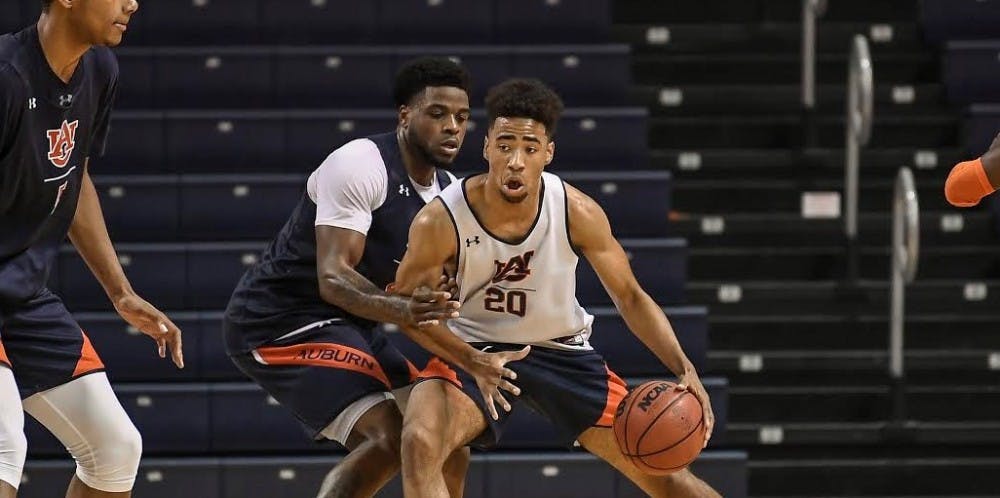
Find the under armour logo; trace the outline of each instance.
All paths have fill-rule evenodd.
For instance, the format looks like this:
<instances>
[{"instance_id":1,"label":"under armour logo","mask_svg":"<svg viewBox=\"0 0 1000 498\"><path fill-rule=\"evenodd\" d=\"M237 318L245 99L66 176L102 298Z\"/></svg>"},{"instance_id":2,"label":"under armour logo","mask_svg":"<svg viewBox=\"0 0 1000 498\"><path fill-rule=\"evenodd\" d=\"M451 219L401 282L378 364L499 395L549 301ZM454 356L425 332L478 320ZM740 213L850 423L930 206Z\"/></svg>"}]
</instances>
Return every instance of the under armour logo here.
<instances>
[{"instance_id":1,"label":"under armour logo","mask_svg":"<svg viewBox=\"0 0 1000 498\"><path fill-rule=\"evenodd\" d=\"M399 191L398 191L400 195L404 195L408 197L410 196L410 190L407 186L403 185L399 185Z\"/></svg>"},{"instance_id":2,"label":"under armour logo","mask_svg":"<svg viewBox=\"0 0 1000 498\"><path fill-rule=\"evenodd\" d=\"M37 98L32 97L28 99L28 108L31 109L36 109L37 107Z\"/></svg>"},{"instance_id":3,"label":"under armour logo","mask_svg":"<svg viewBox=\"0 0 1000 498\"><path fill-rule=\"evenodd\" d=\"M480 245L480 239L478 235L471 238L467 238L466 241L467 247L469 247L474 244L478 245L479 243Z\"/></svg>"},{"instance_id":4,"label":"under armour logo","mask_svg":"<svg viewBox=\"0 0 1000 498\"><path fill-rule=\"evenodd\" d=\"M59 105L64 108L68 107L72 104L73 100L73 94L65 94L59 96Z\"/></svg>"}]
</instances>

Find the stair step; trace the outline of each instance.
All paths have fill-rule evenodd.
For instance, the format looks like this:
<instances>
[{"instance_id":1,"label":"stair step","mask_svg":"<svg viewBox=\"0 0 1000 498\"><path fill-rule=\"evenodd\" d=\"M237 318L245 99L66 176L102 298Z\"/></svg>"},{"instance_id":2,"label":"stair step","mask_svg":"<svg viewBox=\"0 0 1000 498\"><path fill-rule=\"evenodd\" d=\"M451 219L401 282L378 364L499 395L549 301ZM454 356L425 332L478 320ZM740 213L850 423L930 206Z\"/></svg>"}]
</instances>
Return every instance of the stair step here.
<instances>
[{"instance_id":1,"label":"stair step","mask_svg":"<svg viewBox=\"0 0 1000 498\"><path fill-rule=\"evenodd\" d=\"M888 372L888 352L884 349L844 350L749 350L737 351L717 349L709 352L707 371L724 376L732 372L759 372L764 370L794 372L811 370L850 373L857 371L876 372ZM907 371L933 371L937 372L960 371L995 371L999 362L996 351L980 350L950 350L932 349L928 350L907 350L904 355L904 363Z\"/></svg>"},{"instance_id":2,"label":"stair step","mask_svg":"<svg viewBox=\"0 0 1000 498\"><path fill-rule=\"evenodd\" d=\"M829 320L832 313L840 313L842 319L861 320L866 315L879 318L888 310L889 284L887 280L864 280L848 285L838 281L688 281L685 291L688 302L711 306L711 318L732 321L742 318L766 321L773 316L774 326L782 321L805 320L818 323ZM911 319L919 317L925 321L946 320L959 309L970 320L988 320L1000 309L1000 281L978 279L962 280L917 280L906 286L907 317Z\"/></svg>"},{"instance_id":3,"label":"stair step","mask_svg":"<svg viewBox=\"0 0 1000 498\"><path fill-rule=\"evenodd\" d=\"M861 386L882 385L886 383L888 378L888 370L801 370L797 371L764 369L756 372L752 371L729 370L724 374L730 385L743 387L752 386L788 386L792 387L804 385L844 385ZM925 385L939 385L945 387L962 384L969 385L1000 385L1000 375L996 370L984 369L970 370L950 370L945 377L937 370L906 370L907 382ZM722 376L721 372L713 372L712 375Z\"/></svg>"},{"instance_id":4,"label":"stair step","mask_svg":"<svg viewBox=\"0 0 1000 498\"><path fill-rule=\"evenodd\" d=\"M800 116L780 116L758 117L737 116L689 117L661 117L650 117L649 145L654 148L792 148L801 146L804 142L805 133ZM960 117L952 114L931 114L915 116L876 116L872 128L872 136L869 146L874 148L891 147L955 147L959 142ZM837 147L845 145L844 117L840 116L821 116L815 122L817 144L822 147Z\"/></svg>"},{"instance_id":5,"label":"stair step","mask_svg":"<svg viewBox=\"0 0 1000 498\"><path fill-rule=\"evenodd\" d=\"M798 112L802 109L801 87L797 85L692 85L674 86L667 84L634 87L630 93L630 101L633 105L649 107L653 116L678 116L754 114L784 114ZM948 110L944 87L939 84L881 84L876 87L875 98L875 114L879 116L888 115L922 113ZM845 85L819 85L816 94L817 110L821 113L832 115L843 115L845 106L846 90Z\"/></svg>"},{"instance_id":6,"label":"stair step","mask_svg":"<svg viewBox=\"0 0 1000 498\"><path fill-rule=\"evenodd\" d=\"M707 23L703 24L685 23L671 20L664 23L643 22L638 24L622 24L612 27L612 37L615 41L631 45L636 53L704 53L723 52L732 54L759 53L799 53L801 49L802 26L800 22L786 23ZM834 23L821 21L817 24L816 47L817 53L842 53L847 50L855 34L863 34L869 37L871 51L876 54L907 51L925 51L925 45L915 23L886 23L878 22ZM871 35L873 31L880 35L877 42ZM888 38L884 36L888 27L891 34Z\"/></svg>"},{"instance_id":7,"label":"stair step","mask_svg":"<svg viewBox=\"0 0 1000 498\"><path fill-rule=\"evenodd\" d=\"M948 452L948 448L961 447L963 451L968 452L967 445L973 445L992 457L997 455L996 450L986 445L1000 443L1000 425L995 422L966 422L956 423L924 422L907 422L910 446L900 446L892 443L887 433L888 421L874 422L832 422L776 424L764 423L738 423L730 422L727 426L726 440L728 445L743 448L752 447L756 463L769 461L762 454L774 452L779 459L790 454L796 454L808 459L813 454L827 456L843 453L870 455L879 451L889 458L898 457L914 450L918 453L926 456L932 452Z\"/></svg>"},{"instance_id":8,"label":"stair step","mask_svg":"<svg viewBox=\"0 0 1000 498\"><path fill-rule=\"evenodd\" d=\"M888 386L802 386L798 387L734 387L729 390L729 423L751 423L775 425L802 423L818 423L879 422L892 417L892 394ZM1000 389L996 386L964 386L934 387L907 386L906 391L906 412L909 419L925 422L941 422L950 423L995 421L995 415L1000 405Z\"/></svg>"},{"instance_id":9,"label":"stair step","mask_svg":"<svg viewBox=\"0 0 1000 498\"><path fill-rule=\"evenodd\" d=\"M940 494L955 497L970 495L994 495L1000 487L1000 474L995 471L1000 458L965 459L955 458L933 459L886 459L815 460L793 459L750 463L750 488L755 495L793 496L805 494L811 496L830 496L834 495L869 496L914 494L922 496Z\"/></svg>"},{"instance_id":10,"label":"stair step","mask_svg":"<svg viewBox=\"0 0 1000 498\"><path fill-rule=\"evenodd\" d=\"M805 219L798 213L750 213L709 215L676 213L671 219L670 234L686 238L692 246L757 246L762 242L792 246L812 246L833 245L844 242L844 221L840 219ZM969 212L921 212L921 246L957 244L990 244L998 241L993 214L982 210ZM888 245L891 240L892 216L888 213L867 213L861 212L858 221L858 239L869 245Z\"/></svg>"},{"instance_id":11,"label":"stair step","mask_svg":"<svg viewBox=\"0 0 1000 498\"><path fill-rule=\"evenodd\" d=\"M691 247L689 251L688 272L690 278L696 280L831 280L844 278L847 260L844 247L786 248L782 247L730 248ZM1000 247L994 246L922 247L917 274L919 278L985 280L1000 278ZM889 247L865 247L860 250L859 265L860 277L867 279L887 279L889 274Z\"/></svg>"},{"instance_id":12,"label":"stair step","mask_svg":"<svg viewBox=\"0 0 1000 498\"><path fill-rule=\"evenodd\" d=\"M709 341L713 351L848 350L886 350L888 346L889 326L888 303L882 305L883 313L848 316L841 314L805 314L797 308L790 308L785 314L765 315L724 315L714 312L709 319ZM1000 353L1000 336L995 331L1000 318L994 305L993 314L974 314L963 307L961 312L953 309L951 313L925 314L922 309L918 314L908 313L904 322L904 349L910 351L956 348ZM791 315L786 313L793 310L799 314ZM918 308L910 305L911 310Z\"/></svg>"},{"instance_id":13,"label":"stair step","mask_svg":"<svg viewBox=\"0 0 1000 498\"><path fill-rule=\"evenodd\" d=\"M807 178L819 180L843 180L845 161L843 148L811 148L802 151L770 148L740 149L697 148L684 146L676 148L661 148L650 152L650 163L653 168L673 171L678 179L694 179L699 180L761 178ZM958 148L930 148L915 146L899 148L866 148L861 151L859 176L863 179L879 178L894 179L899 167L905 165L910 166L916 178L929 177L943 180L954 164L969 157Z\"/></svg>"},{"instance_id":14,"label":"stair step","mask_svg":"<svg viewBox=\"0 0 1000 498\"><path fill-rule=\"evenodd\" d=\"M714 180L705 181L676 179L673 183L672 209L681 213L702 214L720 214L736 212L800 212L805 192L843 192L843 180L791 180L787 179L726 181ZM862 212L880 211L891 212L895 182L891 179L866 181L859 184L858 209ZM944 180L935 178L916 181L916 186L921 212L930 210L959 214L965 214L949 205L944 195Z\"/></svg>"},{"instance_id":15,"label":"stair step","mask_svg":"<svg viewBox=\"0 0 1000 498\"><path fill-rule=\"evenodd\" d=\"M639 54L632 55L632 73L634 82L644 85L671 85L675 86L697 84L794 84L801 80L801 56L797 54L735 55L728 54L688 55ZM873 76L876 83L907 84L935 83L941 80L941 66L936 53L928 51L924 53L873 54ZM822 84L840 84L846 81L848 57L846 47L842 54L818 54L816 60L816 82Z\"/></svg>"},{"instance_id":16,"label":"stair step","mask_svg":"<svg viewBox=\"0 0 1000 498\"><path fill-rule=\"evenodd\" d=\"M722 0L704 0L696 2L651 2L647 0L616 0L613 4L613 18L616 23L647 23L652 22L697 23L717 22L721 23L744 22L797 22L801 19L802 5L801 0L745 0L737 2ZM828 10L822 18L823 22L877 21L884 22L914 22L918 17L920 9L915 9L914 0L881 0L877 3L864 0L838 0L828 3Z\"/></svg>"}]
</instances>

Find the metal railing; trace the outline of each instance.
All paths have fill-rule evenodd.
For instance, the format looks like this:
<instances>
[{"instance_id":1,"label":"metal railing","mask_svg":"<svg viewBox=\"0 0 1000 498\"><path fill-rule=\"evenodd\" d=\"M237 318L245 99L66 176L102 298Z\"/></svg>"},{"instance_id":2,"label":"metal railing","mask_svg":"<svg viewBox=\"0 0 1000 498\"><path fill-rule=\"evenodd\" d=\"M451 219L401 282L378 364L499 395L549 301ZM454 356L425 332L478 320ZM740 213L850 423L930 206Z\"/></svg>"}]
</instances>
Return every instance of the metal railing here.
<instances>
[{"instance_id":1,"label":"metal railing","mask_svg":"<svg viewBox=\"0 0 1000 498\"><path fill-rule=\"evenodd\" d=\"M903 344L905 285L913 282L917 272L920 240L919 227L919 202L915 188L913 174L909 168L904 167L899 170L894 187L891 271L890 342L890 377L895 380L900 380L904 377Z\"/></svg>"},{"instance_id":2,"label":"metal railing","mask_svg":"<svg viewBox=\"0 0 1000 498\"><path fill-rule=\"evenodd\" d=\"M851 280L856 280L858 276L857 234L858 188L860 160L860 149L870 141L872 127L874 90L872 62L867 40L863 35L857 35L853 38L849 64L847 86L845 165L845 185L844 206L845 232L848 249L848 275Z\"/></svg>"},{"instance_id":3,"label":"metal railing","mask_svg":"<svg viewBox=\"0 0 1000 498\"><path fill-rule=\"evenodd\" d=\"M805 110L812 110L815 105L815 94L816 80L815 76L816 54L816 22L818 18L822 17L826 9L826 0L802 0L802 105Z\"/></svg>"}]
</instances>

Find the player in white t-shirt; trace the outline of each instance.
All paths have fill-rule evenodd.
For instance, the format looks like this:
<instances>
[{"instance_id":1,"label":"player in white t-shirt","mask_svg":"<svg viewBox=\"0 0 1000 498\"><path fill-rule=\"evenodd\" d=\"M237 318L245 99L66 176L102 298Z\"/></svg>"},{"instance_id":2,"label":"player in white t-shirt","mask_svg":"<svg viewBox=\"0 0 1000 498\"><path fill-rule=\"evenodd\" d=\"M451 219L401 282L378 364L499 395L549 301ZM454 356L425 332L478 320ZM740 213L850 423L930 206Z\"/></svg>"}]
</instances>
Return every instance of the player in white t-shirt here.
<instances>
[{"instance_id":1,"label":"player in white t-shirt","mask_svg":"<svg viewBox=\"0 0 1000 498\"><path fill-rule=\"evenodd\" d=\"M511 405L499 389L514 393L554 423L569 444L574 441L615 467L647 493L656 497L717 497L716 491L685 469L665 477L645 474L619 451L610 425L627 388L588 343L593 319L578 303L575 296L575 272L579 254L588 259L631 329L679 379L680 389L688 389L703 403L706 445L715 421L708 395L661 309L637 283L625 253L613 235L607 217L597 202L543 170L553 159L555 144L552 139L563 106L558 96L538 80L510 80L493 88L487 98L489 131L483 149L490 171L453 184L417 215L410 230L408 249L396 277L397 291L404 294L439 280L442 271L457 275L462 315L434 328L448 330L481 351L518 351L525 358L505 364L504 376L484 381L465 372L478 368L479 357L466 359L456 349L457 362L433 359L420 376L404 416L403 443L404 488L407 498L438 498L447 496L441 467L448 454L467 445L490 446L498 440Z\"/></svg>"},{"instance_id":2,"label":"player in white t-shirt","mask_svg":"<svg viewBox=\"0 0 1000 498\"><path fill-rule=\"evenodd\" d=\"M409 225L416 213L455 177L445 171L454 162L464 137L469 115L467 71L445 58L423 58L406 64L397 75L394 94L400 114L397 130L357 139L333 151L308 179L306 191L287 221L256 264L249 268L235 289L224 315L223 326L227 353L238 368L296 416L312 438L335 440L351 451L325 479L320 498L371 497L399 470L401 414L393 397L413 382L418 371L376 326L378 322L394 323L415 331L419 324L449 317L457 306L446 292L430 292L438 283L409 298L386 292L405 250ZM450 462L449 481L453 496L461 496L468 455L460 450ZM432 332L415 332L414 340L434 351ZM460 346L465 344L450 334L446 335Z\"/></svg>"}]
</instances>

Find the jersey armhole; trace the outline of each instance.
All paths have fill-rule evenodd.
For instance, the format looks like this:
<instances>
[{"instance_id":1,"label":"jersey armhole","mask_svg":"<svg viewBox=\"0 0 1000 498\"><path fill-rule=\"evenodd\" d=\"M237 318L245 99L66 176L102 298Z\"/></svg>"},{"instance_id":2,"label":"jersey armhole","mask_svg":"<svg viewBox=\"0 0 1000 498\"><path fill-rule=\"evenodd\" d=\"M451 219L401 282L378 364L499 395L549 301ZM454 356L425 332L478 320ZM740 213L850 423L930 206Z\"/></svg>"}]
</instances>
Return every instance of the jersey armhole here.
<instances>
[{"instance_id":1,"label":"jersey armhole","mask_svg":"<svg viewBox=\"0 0 1000 498\"><path fill-rule=\"evenodd\" d=\"M563 192L564 218L564 222L566 241L572 252L577 255L578 258L582 258L582 255L573 242L571 234L570 224L569 193L568 186L566 182L560 179L562 184Z\"/></svg>"},{"instance_id":2,"label":"jersey armhole","mask_svg":"<svg viewBox=\"0 0 1000 498\"><path fill-rule=\"evenodd\" d=\"M439 201L443 206L451 221L455 237L456 250L455 259L456 266L455 267L455 274L454 276L457 280L461 265L461 257L462 255L460 241L461 243L457 221L451 209L445 201L440 195L431 202Z\"/></svg>"}]
</instances>

